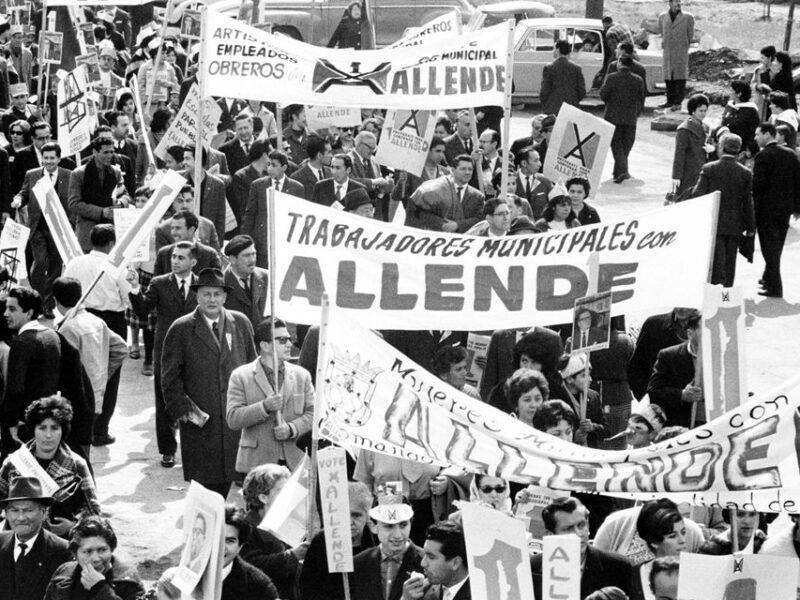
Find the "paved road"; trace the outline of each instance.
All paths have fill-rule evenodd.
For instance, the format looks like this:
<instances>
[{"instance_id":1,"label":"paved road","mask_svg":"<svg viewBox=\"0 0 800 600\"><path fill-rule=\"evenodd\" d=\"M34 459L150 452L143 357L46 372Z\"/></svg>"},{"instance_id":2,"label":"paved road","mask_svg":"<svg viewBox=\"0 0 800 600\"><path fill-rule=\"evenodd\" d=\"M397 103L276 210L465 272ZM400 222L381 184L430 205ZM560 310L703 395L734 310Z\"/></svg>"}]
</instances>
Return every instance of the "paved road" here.
<instances>
[{"instance_id":1,"label":"paved road","mask_svg":"<svg viewBox=\"0 0 800 600\"><path fill-rule=\"evenodd\" d=\"M181 541L180 527L183 498L187 484L183 480L180 466L169 470L161 467L155 441L152 379L140 374L142 360L125 362L117 412L111 424L111 431L119 441L110 447L92 450L92 460L96 467L98 489L102 505L112 516L122 550L138 563L143 576L149 580L155 579L165 567L177 563ZM783 266L786 296L784 300L766 299L756 295L756 285L763 263L757 249L754 265L749 265L740 258L736 282L745 288L747 315L747 351L749 388L755 392L762 392L796 374L797 338L800 331L800 226L795 223L791 227L785 248ZM607 163L602 184L593 202L604 220L612 220L658 208L669 185L673 145L673 134L651 132L649 126L650 114L641 119L630 167L633 179L619 185L611 181L611 162ZM516 112L512 122L512 139L527 134L531 112Z\"/></svg>"}]
</instances>

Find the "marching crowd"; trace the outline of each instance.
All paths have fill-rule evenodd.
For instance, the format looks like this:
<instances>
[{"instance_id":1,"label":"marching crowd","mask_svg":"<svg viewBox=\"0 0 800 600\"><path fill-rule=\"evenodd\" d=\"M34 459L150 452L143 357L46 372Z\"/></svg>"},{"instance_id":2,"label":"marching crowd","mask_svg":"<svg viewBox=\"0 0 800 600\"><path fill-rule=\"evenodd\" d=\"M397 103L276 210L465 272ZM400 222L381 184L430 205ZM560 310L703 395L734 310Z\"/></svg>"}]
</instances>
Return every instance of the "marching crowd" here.
<instances>
[{"instance_id":1,"label":"marching crowd","mask_svg":"<svg viewBox=\"0 0 800 600\"><path fill-rule=\"evenodd\" d=\"M0 535L0 600L180 598L173 567L148 591L117 550L119 540L97 497L90 448L113 444L112 423L124 360L142 360L141 376L152 378L157 443L163 469L175 468L179 445L184 476L227 498L233 486L241 488L246 510L230 505L225 510L222 598L345 599L342 578L327 571L324 531L292 548L258 525L310 445L319 329L267 319L269 247L266 198L267 188L362 216L427 230L482 236L531 235L600 223L588 179L576 177L560 184L541 174L557 112L563 103L578 104L586 92L569 43L561 41L541 85L543 112L532 119L530 137L501 141L498 107L442 111L421 175L387 169L374 158L382 127L382 111L362 109L362 126L310 130L304 105L285 106L277 120L275 104L223 98L217 138L196 157L194 147L172 146L151 165L148 152L163 138L196 79L196 52L178 37L161 39L150 27L133 28L125 10L85 11L97 41L100 96L107 99L88 148L74 157L61 156L54 95L31 101L40 72L33 35L21 24L0 23L0 130L8 144L0 150L0 213L29 227L28 274L11 264L0 272L4 320L0 328L2 381L0 501L6 519ZM676 599L680 551L726 555L739 550L798 557L798 525L766 533L770 515L679 505L666 498L638 504L597 495L560 492L363 451L348 466L352 542L355 556L350 591L354 600L467 600L470 596L466 549L457 501L472 501L527 520L532 538L572 532L581 539L581 599ZM611 320L609 347L589 353L573 352L601 341L604 316L584 308L570 324L492 331L479 388L467 384L467 331L381 331L386 342L460 391L504 411L537 430L596 449L640 448L669 439L703 421L699 311L678 307L647 319L634 337L620 317ZM782 297L780 258L791 216L800 213L800 163L794 149L798 124L794 91L785 81L788 57L768 46L751 80L735 82L719 128L710 132L703 122L709 99L697 94L686 101L687 118L677 131L670 203L720 190L721 200L711 283L734 284L736 257L757 233L765 262L761 295ZM599 87L607 120L616 126L612 146L615 183L631 178L627 164L646 90L631 31L607 17L605 43L616 52ZM149 239L149 257L118 277L98 276L116 243L115 212L145 205L153 192L153 175L160 170L179 171L187 181ZM681 110L694 20L672 0L657 22L663 37L669 111ZM85 254L64 264L33 187L48 177ZM537 598L542 598L542 556L534 551L530 561ZM651 401L632 412L632 397ZM343 30L332 46L353 35ZM156 81L166 92L152 98ZM150 112L135 103L145 97Z\"/></svg>"}]
</instances>

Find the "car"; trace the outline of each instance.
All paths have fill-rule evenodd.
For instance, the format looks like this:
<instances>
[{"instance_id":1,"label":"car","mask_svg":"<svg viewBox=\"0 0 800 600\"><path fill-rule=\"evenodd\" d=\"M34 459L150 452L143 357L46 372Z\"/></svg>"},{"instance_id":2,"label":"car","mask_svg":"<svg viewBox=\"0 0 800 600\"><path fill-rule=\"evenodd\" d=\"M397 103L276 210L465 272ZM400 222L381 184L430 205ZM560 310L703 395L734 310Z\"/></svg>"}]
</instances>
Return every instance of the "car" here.
<instances>
[{"instance_id":1,"label":"car","mask_svg":"<svg viewBox=\"0 0 800 600\"><path fill-rule=\"evenodd\" d=\"M486 15L483 23L483 27L489 27L513 18L516 24L525 19L542 18L551 18L555 17L555 10L553 6L540 2L529 0L509 0L507 1L485 4L483 4L479 1L475 1L479 12Z\"/></svg>"},{"instance_id":2,"label":"car","mask_svg":"<svg viewBox=\"0 0 800 600\"><path fill-rule=\"evenodd\" d=\"M607 47L604 40L602 23L599 19L557 18L525 19L517 24L514 37L513 102L518 103L532 102L538 98L541 87L543 67L554 60L554 49L557 41L566 40L572 44L571 60L582 67L587 91L596 96L601 82L599 76L606 62ZM652 94L663 93L665 89L661 52L656 50L636 50L637 58L647 70L647 93Z\"/></svg>"}]
</instances>

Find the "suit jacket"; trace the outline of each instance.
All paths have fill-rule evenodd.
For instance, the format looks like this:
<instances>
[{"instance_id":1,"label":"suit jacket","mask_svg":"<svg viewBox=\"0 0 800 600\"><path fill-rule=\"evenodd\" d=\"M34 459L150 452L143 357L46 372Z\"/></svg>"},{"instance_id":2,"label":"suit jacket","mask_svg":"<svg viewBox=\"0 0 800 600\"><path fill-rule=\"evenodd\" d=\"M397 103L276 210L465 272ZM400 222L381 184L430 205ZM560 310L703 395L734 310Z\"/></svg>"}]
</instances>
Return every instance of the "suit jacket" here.
<instances>
[{"instance_id":1,"label":"suit jacket","mask_svg":"<svg viewBox=\"0 0 800 600\"><path fill-rule=\"evenodd\" d=\"M686 385L693 381L695 375L694 360L688 349L688 341L683 343L663 349L659 351L647 389L651 402L659 405L667 415L670 425L678 425L690 428L691 416L691 403L681 401L681 394ZM698 412L698 421L705 421L705 417Z\"/></svg>"},{"instance_id":2,"label":"suit jacket","mask_svg":"<svg viewBox=\"0 0 800 600\"><path fill-rule=\"evenodd\" d=\"M209 219L214 225L217 231L218 240L222 240L225 238L226 192L226 186L222 179L205 171L204 176L201 193L200 208L199 215ZM182 174L191 184L194 173L188 173L184 170Z\"/></svg>"},{"instance_id":3,"label":"suit jacket","mask_svg":"<svg viewBox=\"0 0 800 600\"><path fill-rule=\"evenodd\" d=\"M587 342L586 346L591 346L608 340L608 336L605 329L593 327L588 330ZM581 335L579 332L577 339L572 339L572 349L575 350L584 347L581 343Z\"/></svg>"},{"instance_id":4,"label":"suit jacket","mask_svg":"<svg viewBox=\"0 0 800 600\"><path fill-rule=\"evenodd\" d=\"M600 90L600 97L605 103L605 110L604 119L610 123L617 125L636 125L637 119L643 109L646 93L644 81L629 68L623 67L617 71L607 76Z\"/></svg>"},{"instance_id":5,"label":"suit jacket","mask_svg":"<svg viewBox=\"0 0 800 600\"><path fill-rule=\"evenodd\" d=\"M235 174L236 172L245 167L250 163L249 157L245 153L237 136L219 147L219 151L224 154L229 171ZM251 144L256 140L254 138L251 142Z\"/></svg>"},{"instance_id":6,"label":"suit jacket","mask_svg":"<svg viewBox=\"0 0 800 600\"><path fill-rule=\"evenodd\" d=\"M237 223L241 226L243 222L252 184L257 180L265 176L265 173L261 173L250 164L235 172L227 189L227 196L231 209L236 217Z\"/></svg>"},{"instance_id":7,"label":"suit jacket","mask_svg":"<svg viewBox=\"0 0 800 600\"><path fill-rule=\"evenodd\" d=\"M188 422L181 422L180 427L184 477L187 481L194 479L201 483L220 483L234 481L237 477L235 466L240 434L229 428L225 420L225 400L231 373L238 367L254 360L256 356L252 326L246 316L234 311L223 310L220 317L220 339L215 338L209 325L198 309L177 319L170 327L164 341L161 365L161 381L167 413L174 421L190 412L192 403L209 415L209 420L202 428Z\"/></svg>"},{"instance_id":8,"label":"suit jacket","mask_svg":"<svg viewBox=\"0 0 800 600\"><path fill-rule=\"evenodd\" d=\"M630 68L630 71L641 78L645 86L645 92L647 89L647 73L646 69L639 61L634 59L633 64ZM619 68L619 64L618 60L613 60L608 64L607 76L613 73L618 72Z\"/></svg>"},{"instance_id":9,"label":"suit jacket","mask_svg":"<svg viewBox=\"0 0 800 600\"><path fill-rule=\"evenodd\" d=\"M604 587L611 586L618 587L629 595L631 585L632 569L630 563L622 556L614 553L608 552L589 546L587 550L585 567L581 578L580 593L580 598L584 599L592 593ZM533 578L534 592L535 598L542 598L542 573L543 554L537 554L531 558L531 567Z\"/></svg>"},{"instance_id":10,"label":"suit jacket","mask_svg":"<svg viewBox=\"0 0 800 600\"><path fill-rule=\"evenodd\" d=\"M440 584L435 584L430 587L421 600L443 600L444 586ZM453 598L453 600L471 600L471 591L469 579L467 579L459 589Z\"/></svg>"},{"instance_id":11,"label":"suit jacket","mask_svg":"<svg viewBox=\"0 0 800 600\"><path fill-rule=\"evenodd\" d=\"M452 134L444 139L445 145L445 157L449 166L453 166L455 158L459 155L464 154L470 154L463 140L456 134Z\"/></svg>"},{"instance_id":12,"label":"suit jacket","mask_svg":"<svg viewBox=\"0 0 800 600\"><path fill-rule=\"evenodd\" d=\"M118 153L115 148L115 153L112 162L112 164L118 167L122 174L125 187L132 199L135 193L136 187L134 168L135 163L126 154ZM93 159L91 151L81 159L81 164L84 165Z\"/></svg>"},{"instance_id":13,"label":"suit jacket","mask_svg":"<svg viewBox=\"0 0 800 600\"><path fill-rule=\"evenodd\" d=\"M679 334L677 324L671 312L663 314L655 315L647 318L641 327L634 351L628 364L627 372L631 389L637 399L641 399L646 392L655 361L660 350L684 342Z\"/></svg>"},{"instance_id":14,"label":"suit jacket","mask_svg":"<svg viewBox=\"0 0 800 600\"><path fill-rule=\"evenodd\" d=\"M541 218L548 202L549 194L553 186L552 182L544 176L538 173L534 174L531 178L530 194L526 193L526 186L524 178L520 172L515 175L516 181L516 195L527 200L530 206L534 220Z\"/></svg>"},{"instance_id":15,"label":"suit jacket","mask_svg":"<svg viewBox=\"0 0 800 600\"><path fill-rule=\"evenodd\" d=\"M220 241L213 223L208 219L201 216L199 219L199 225L197 229L195 239L199 242L214 249L215 251L219 252L221 248ZM174 243L174 239L171 234L171 219L166 217L163 222L157 226L155 236L155 247L157 252L165 246Z\"/></svg>"},{"instance_id":16,"label":"suit jacket","mask_svg":"<svg viewBox=\"0 0 800 600\"><path fill-rule=\"evenodd\" d=\"M90 237L92 228L99 223L108 223L113 222L103 216L104 207L93 204L84 200L82 189L86 166L82 165L71 173L68 196L68 202L69 210L74 216L76 224L76 234L82 248L87 252L92 248ZM111 164L110 168L118 184L124 183L121 171L117 166Z\"/></svg>"},{"instance_id":17,"label":"suit jacket","mask_svg":"<svg viewBox=\"0 0 800 600\"><path fill-rule=\"evenodd\" d=\"M269 248L267 214L267 205L266 190L272 186L272 178L268 176L257 179L251 186L241 226L242 233L251 236L254 240L257 253L257 267L268 268L268 258ZM301 184L284 176L282 192L301 198L304 198L304 188Z\"/></svg>"},{"instance_id":18,"label":"suit jacket","mask_svg":"<svg viewBox=\"0 0 800 600\"><path fill-rule=\"evenodd\" d=\"M764 147L755 157L753 172L753 196L755 212L757 221L767 218L786 219L794 212L800 212L800 166L793 151L776 143L771 143Z\"/></svg>"},{"instance_id":19,"label":"suit jacket","mask_svg":"<svg viewBox=\"0 0 800 600\"><path fill-rule=\"evenodd\" d=\"M405 225L428 230L441 231L445 219L456 221L458 225L457 232L464 233L483 218L484 195L477 190L467 185L463 191L463 199L459 201L457 197L457 188L451 175L422 184L413 195L410 200L411 209L407 210Z\"/></svg>"},{"instance_id":20,"label":"suit jacket","mask_svg":"<svg viewBox=\"0 0 800 600\"><path fill-rule=\"evenodd\" d=\"M381 193L377 187L373 186L372 180L382 177L381 168L378 162L372 156L368 169L361 157L354 149L348 153L352 161L352 168L349 176L365 186L371 199L376 202L375 207L375 218L381 220L385 220L385 213L388 212L388 204L389 194L385 192L379 200L379 197Z\"/></svg>"},{"instance_id":21,"label":"suit jacket","mask_svg":"<svg viewBox=\"0 0 800 600\"><path fill-rule=\"evenodd\" d=\"M234 560L230 573L222 583L222 589L221 600L278 600L278 591L270 578L257 568L237 556Z\"/></svg>"},{"instance_id":22,"label":"suit jacket","mask_svg":"<svg viewBox=\"0 0 800 600\"><path fill-rule=\"evenodd\" d=\"M197 253L197 262L193 270L194 274L198 274L205 268L217 268L221 269L221 261L218 253L214 249L199 242L195 242ZM171 255L174 243L161 248L157 254L154 269L155 276L171 273L172 269L171 264Z\"/></svg>"},{"instance_id":23,"label":"suit jacket","mask_svg":"<svg viewBox=\"0 0 800 600\"><path fill-rule=\"evenodd\" d=\"M304 459L304 454L295 443L296 439L311 430L315 396L310 374L304 368L285 362L283 384L278 392L269 382L259 357L254 362L241 366L232 373L228 387L226 419L229 427L234 430L241 431L236 466L238 472L247 473L255 466L267 463L276 463L283 455L291 471ZM267 412L262 401L275 393L280 393L283 400L282 416L285 422L292 425L295 433L290 440L281 442L274 437L273 428L278 424L276 414Z\"/></svg>"},{"instance_id":24,"label":"suit jacket","mask_svg":"<svg viewBox=\"0 0 800 600\"><path fill-rule=\"evenodd\" d=\"M135 168L136 163L138 146L136 142L129 138L127 138L120 143L119 141L115 140L115 153L125 156L130 160L133 168ZM131 172L131 178L135 186L135 173ZM112 73L112 80L115 77ZM124 81L123 83L121 87L124 87Z\"/></svg>"},{"instance_id":25,"label":"suit jacket","mask_svg":"<svg viewBox=\"0 0 800 600\"><path fill-rule=\"evenodd\" d=\"M32 232L36 230L42 217L42 212L38 200L33 192L33 188L38 181L44 177L44 168L40 167L29 171L26 173L20 195L22 198L22 206L28 206L28 221L27 225ZM67 201L69 188L70 172L66 169L58 167L55 188L57 194L66 214L70 214Z\"/></svg>"},{"instance_id":26,"label":"suit jacket","mask_svg":"<svg viewBox=\"0 0 800 600\"><path fill-rule=\"evenodd\" d=\"M326 206L331 206L337 200L335 190L336 192L335 183L332 177L316 183L312 195L311 201ZM355 189L361 187L366 188L363 184L350 177L348 182L347 193Z\"/></svg>"},{"instance_id":27,"label":"suit jacket","mask_svg":"<svg viewBox=\"0 0 800 600\"><path fill-rule=\"evenodd\" d=\"M249 277L250 295L248 296L230 267L224 270L225 283L232 288L227 295L225 307L230 310L235 310L244 314L249 318L254 328L264 319L265 309L268 298L268 272L264 269L256 267L254 273Z\"/></svg>"},{"instance_id":28,"label":"suit jacket","mask_svg":"<svg viewBox=\"0 0 800 600\"><path fill-rule=\"evenodd\" d=\"M557 115L563 102L577 107L582 99L586 96L585 82L581 67L570 61L568 57L562 56L543 68L542 83L540 98L543 113Z\"/></svg>"},{"instance_id":29,"label":"suit jacket","mask_svg":"<svg viewBox=\"0 0 800 600\"><path fill-rule=\"evenodd\" d=\"M12 55L7 59L13 66L19 77L19 82L28 84L29 91L33 92L34 91L32 71L33 63L33 57L31 51L27 48L23 46L20 49L20 55L17 59Z\"/></svg>"},{"instance_id":30,"label":"suit jacket","mask_svg":"<svg viewBox=\"0 0 800 600\"><path fill-rule=\"evenodd\" d=\"M10 166L10 177L11 187L10 192L12 195L18 192L21 188L24 181L25 174L30 170L41 166L39 160L33 147L29 146L19 151L14 155L14 159ZM75 162L70 157L64 157L59 162L59 166L71 171L76 168Z\"/></svg>"},{"instance_id":31,"label":"suit jacket","mask_svg":"<svg viewBox=\"0 0 800 600\"><path fill-rule=\"evenodd\" d=\"M744 231L755 231L754 207L752 193L752 175L751 171L739 163L734 156L724 155L718 160L704 165L701 171L700 177L694 188L692 195L696 197L716 191L720 191L720 202L717 229L717 235L738 236Z\"/></svg>"},{"instance_id":32,"label":"suit jacket","mask_svg":"<svg viewBox=\"0 0 800 600\"><path fill-rule=\"evenodd\" d=\"M292 175L292 179L302 184L304 188L304 199L311 201L313 194L315 185L319 181L312 170L307 161L306 160ZM330 168L324 165L323 165L321 170L323 179L330 178L331 174Z\"/></svg>"},{"instance_id":33,"label":"suit jacket","mask_svg":"<svg viewBox=\"0 0 800 600\"><path fill-rule=\"evenodd\" d=\"M384 592L380 569L381 563L381 555L379 546L365 550L353 558L354 571L351 580L352 596L353 600L401 600L403 583L409 578L409 572L421 571L422 549L409 541L409 546L404 554L401 564L388 596L384 599Z\"/></svg>"},{"instance_id":34,"label":"suit jacket","mask_svg":"<svg viewBox=\"0 0 800 600\"><path fill-rule=\"evenodd\" d=\"M410 198L423 182L442 177L450 173L450 169L439 164L436 168L436 175L433 177L429 176L427 170L423 170L422 176L418 176L404 171L401 171L396 184L391 194L392 200L399 202L407 209Z\"/></svg>"},{"instance_id":35,"label":"suit jacket","mask_svg":"<svg viewBox=\"0 0 800 600\"><path fill-rule=\"evenodd\" d=\"M71 554L66 541L45 530L41 530L32 547L28 549L25 556L21 560L20 578L16 577L16 566L13 555L14 549L14 533L10 531L0 531L0 580L3 584L0 588L0 600L18 600L39 599L43 598L48 584L52 575L60 565L71 560Z\"/></svg>"}]
</instances>

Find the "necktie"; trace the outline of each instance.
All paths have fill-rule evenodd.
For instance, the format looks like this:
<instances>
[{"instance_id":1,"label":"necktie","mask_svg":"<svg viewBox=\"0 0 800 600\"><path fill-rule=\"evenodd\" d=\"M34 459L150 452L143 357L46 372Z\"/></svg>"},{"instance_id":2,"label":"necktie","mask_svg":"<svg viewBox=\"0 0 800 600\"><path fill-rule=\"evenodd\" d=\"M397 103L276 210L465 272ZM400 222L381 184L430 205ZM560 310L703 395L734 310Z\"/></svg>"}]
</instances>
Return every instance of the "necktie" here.
<instances>
[{"instance_id":1,"label":"necktie","mask_svg":"<svg viewBox=\"0 0 800 600\"><path fill-rule=\"evenodd\" d=\"M372 173L371 162L369 158L365 159L364 158L364 162L365 172L369 175L373 174Z\"/></svg>"},{"instance_id":2,"label":"necktie","mask_svg":"<svg viewBox=\"0 0 800 600\"><path fill-rule=\"evenodd\" d=\"M458 186L457 189L457 193L458 201L461 202L462 198L463 186Z\"/></svg>"},{"instance_id":3,"label":"necktie","mask_svg":"<svg viewBox=\"0 0 800 600\"><path fill-rule=\"evenodd\" d=\"M49 173L49 174L51 181L55 187L56 181L56 177L54 172Z\"/></svg>"},{"instance_id":4,"label":"necktie","mask_svg":"<svg viewBox=\"0 0 800 600\"><path fill-rule=\"evenodd\" d=\"M472 142L471 138L467 138L464 142L465 147L468 154L472 154Z\"/></svg>"},{"instance_id":5,"label":"necktie","mask_svg":"<svg viewBox=\"0 0 800 600\"><path fill-rule=\"evenodd\" d=\"M586 331L582 332L581 348L587 347L588 343L588 331Z\"/></svg>"},{"instance_id":6,"label":"necktie","mask_svg":"<svg viewBox=\"0 0 800 600\"><path fill-rule=\"evenodd\" d=\"M337 184L336 187L336 199L339 201L341 201L342 197L341 196L342 185L341 184Z\"/></svg>"},{"instance_id":7,"label":"necktie","mask_svg":"<svg viewBox=\"0 0 800 600\"><path fill-rule=\"evenodd\" d=\"M248 156L249 156L250 147L250 143L245 143L244 146L245 155Z\"/></svg>"},{"instance_id":8,"label":"necktie","mask_svg":"<svg viewBox=\"0 0 800 600\"><path fill-rule=\"evenodd\" d=\"M18 562L25 556L27 548L27 546L25 543L21 543L18 545L19 549L19 553L17 558L17 562Z\"/></svg>"},{"instance_id":9,"label":"necktie","mask_svg":"<svg viewBox=\"0 0 800 600\"><path fill-rule=\"evenodd\" d=\"M212 323L212 331L217 341L219 341L220 338L219 333L219 327L217 322L216 321Z\"/></svg>"},{"instance_id":10,"label":"necktie","mask_svg":"<svg viewBox=\"0 0 800 600\"><path fill-rule=\"evenodd\" d=\"M241 278L241 281L246 295L249 296L250 294L249 278Z\"/></svg>"},{"instance_id":11,"label":"necktie","mask_svg":"<svg viewBox=\"0 0 800 600\"><path fill-rule=\"evenodd\" d=\"M282 183L278 180L273 180L273 186L275 189L275 190L280 192L281 191L281 187L280 183Z\"/></svg>"},{"instance_id":12,"label":"necktie","mask_svg":"<svg viewBox=\"0 0 800 600\"><path fill-rule=\"evenodd\" d=\"M530 177L528 174L526 177L526 185L525 187L526 199L530 199L531 189L530 181Z\"/></svg>"},{"instance_id":13,"label":"necktie","mask_svg":"<svg viewBox=\"0 0 800 600\"><path fill-rule=\"evenodd\" d=\"M181 279L180 282L179 290L181 297L181 298L185 300L186 296L186 290L185 279Z\"/></svg>"},{"instance_id":14,"label":"necktie","mask_svg":"<svg viewBox=\"0 0 800 600\"><path fill-rule=\"evenodd\" d=\"M313 171L317 181L320 181L322 178L321 171L319 170L314 169Z\"/></svg>"}]
</instances>

